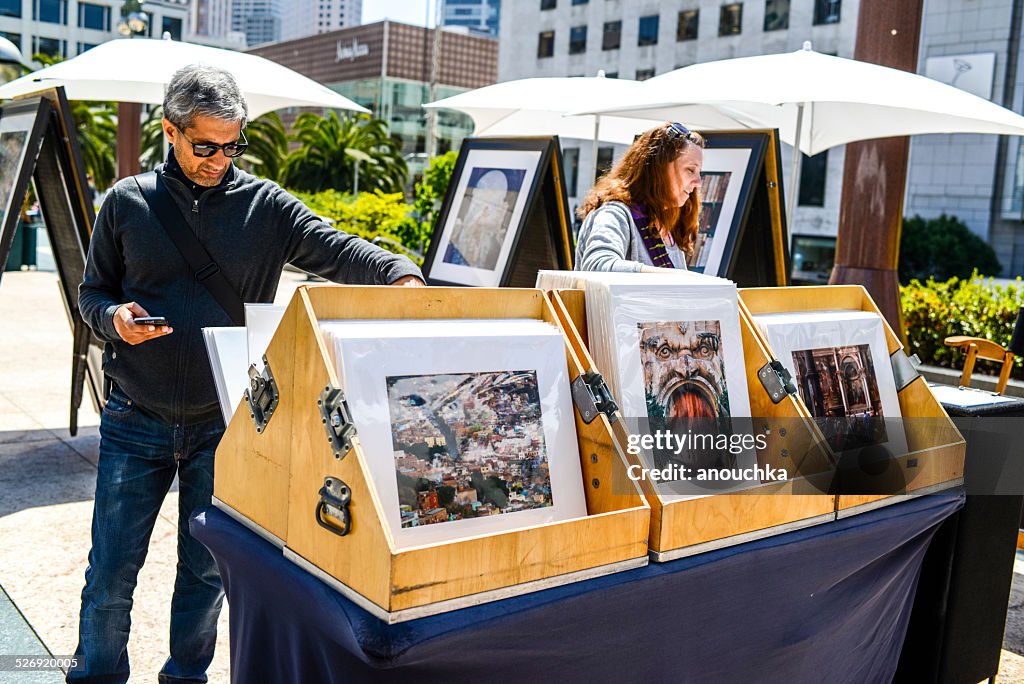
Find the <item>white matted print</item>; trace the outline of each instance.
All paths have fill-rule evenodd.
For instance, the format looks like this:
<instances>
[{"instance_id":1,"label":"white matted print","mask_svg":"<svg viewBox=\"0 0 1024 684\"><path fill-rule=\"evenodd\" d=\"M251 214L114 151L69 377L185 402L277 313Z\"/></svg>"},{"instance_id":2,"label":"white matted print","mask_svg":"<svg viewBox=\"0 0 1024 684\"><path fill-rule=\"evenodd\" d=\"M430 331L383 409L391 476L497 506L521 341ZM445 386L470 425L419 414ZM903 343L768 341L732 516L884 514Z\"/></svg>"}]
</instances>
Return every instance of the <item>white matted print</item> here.
<instances>
[{"instance_id":1,"label":"white matted print","mask_svg":"<svg viewBox=\"0 0 1024 684\"><path fill-rule=\"evenodd\" d=\"M627 422L642 433L663 430L721 435L732 434L734 418L750 419L750 409L735 284L725 280L692 274L685 278L658 275L650 278L605 278L586 282L588 326L592 331L609 330L608 342L597 342L601 335L590 335L599 369L612 377L611 385ZM674 453L656 450L640 452L645 466L661 469L674 464L688 467L746 469L756 465L756 453L751 449L729 450L692 448ZM659 495L668 500L710 494L707 488L693 481L658 482ZM610 325L591 319L592 314L609 318ZM758 482L738 482L737 487L754 485ZM610 342L614 349L604 348Z\"/></svg>"},{"instance_id":2,"label":"white matted print","mask_svg":"<svg viewBox=\"0 0 1024 684\"><path fill-rule=\"evenodd\" d=\"M542 151L473 149L468 152L463 170L459 178L451 207L439 236L432 263L427 265L432 279L474 286L498 286L506 269L515 238L524 219L525 206L536 178Z\"/></svg>"},{"instance_id":3,"label":"white matted print","mask_svg":"<svg viewBox=\"0 0 1024 684\"><path fill-rule=\"evenodd\" d=\"M404 548L515 529L587 515L565 358L564 339L556 329L534 320L528 324L446 321L404 321L373 324L328 321L321 324L332 344L363 450L397 547Z\"/></svg>"},{"instance_id":4,"label":"white matted print","mask_svg":"<svg viewBox=\"0 0 1024 684\"><path fill-rule=\"evenodd\" d=\"M745 183L750 181L745 178L753 149L747 148L709 148L704 150L701 193L702 204L693 254L687 261L687 267L691 270L717 276L721 273L731 232L738 228L739 200Z\"/></svg>"},{"instance_id":5,"label":"white matted print","mask_svg":"<svg viewBox=\"0 0 1024 684\"><path fill-rule=\"evenodd\" d=\"M755 320L765 333L773 354L792 375L800 396L836 453L876 445L884 446L894 457L907 453L906 436L902 426L900 408L882 320L876 312L851 311L821 311L756 315Z\"/></svg>"}]
</instances>

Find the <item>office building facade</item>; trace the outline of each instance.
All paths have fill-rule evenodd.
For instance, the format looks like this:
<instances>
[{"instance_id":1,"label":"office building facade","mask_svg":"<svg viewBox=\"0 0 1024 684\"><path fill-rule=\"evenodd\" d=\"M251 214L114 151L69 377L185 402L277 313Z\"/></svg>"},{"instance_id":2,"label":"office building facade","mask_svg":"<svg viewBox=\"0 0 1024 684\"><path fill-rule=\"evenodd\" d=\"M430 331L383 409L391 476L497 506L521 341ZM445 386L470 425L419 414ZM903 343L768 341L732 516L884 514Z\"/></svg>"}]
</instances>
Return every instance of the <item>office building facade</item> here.
<instances>
[{"instance_id":1,"label":"office building facade","mask_svg":"<svg viewBox=\"0 0 1024 684\"><path fill-rule=\"evenodd\" d=\"M329 32L360 25L361 20L363 0L292 0L283 11L281 40L286 41Z\"/></svg>"},{"instance_id":2,"label":"office building facade","mask_svg":"<svg viewBox=\"0 0 1024 684\"><path fill-rule=\"evenodd\" d=\"M444 0L442 25L446 27L464 27L473 34L484 35L497 38L499 34L499 24L501 0Z\"/></svg>"},{"instance_id":3,"label":"office building facade","mask_svg":"<svg viewBox=\"0 0 1024 684\"><path fill-rule=\"evenodd\" d=\"M231 0L231 31L245 33L247 45L251 47L280 41L282 33L282 10L283 4L282 0Z\"/></svg>"},{"instance_id":4,"label":"office building facade","mask_svg":"<svg viewBox=\"0 0 1024 684\"><path fill-rule=\"evenodd\" d=\"M328 86L371 110L376 117L385 120L393 134L401 140L412 171L422 166L428 137L426 111L420 105L431 100L430 87L434 30L388 21L384 21L256 48L249 51L284 65ZM442 30L434 99L439 99L496 82L498 48L496 40ZM457 148L463 138L472 132L472 121L464 115L442 111L438 117L436 152L440 153Z\"/></svg>"},{"instance_id":5,"label":"office building facade","mask_svg":"<svg viewBox=\"0 0 1024 684\"><path fill-rule=\"evenodd\" d=\"M111 39L123 37L118 31L123 0L0 0L0 34L19 47L27 62L31 62L32 55L39 53L62 58L70 58ZM142 35L159 38L165 31L178 41L185 37L189 11L189 0L151 0L146 2L143 9L147 17L146 28Z\"/></svg>"}]
</instances>

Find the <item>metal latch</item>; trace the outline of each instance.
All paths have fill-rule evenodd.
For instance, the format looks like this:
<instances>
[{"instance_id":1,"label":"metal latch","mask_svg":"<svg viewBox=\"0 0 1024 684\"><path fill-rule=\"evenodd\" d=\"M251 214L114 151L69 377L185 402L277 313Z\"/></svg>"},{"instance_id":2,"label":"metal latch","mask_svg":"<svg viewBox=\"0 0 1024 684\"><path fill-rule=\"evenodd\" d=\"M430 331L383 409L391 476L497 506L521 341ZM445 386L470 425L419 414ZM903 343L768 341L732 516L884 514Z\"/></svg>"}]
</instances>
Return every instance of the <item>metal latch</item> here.
<instances>
[{"instance_id":1,"label":"metal latch","mask_svg":"<svg viewBox=\"0 0 1024 684\"><path fill-rule=\"evenodd\" d=\"M903 349L898 349L890 355L891 363L896 386L897 392L901 391L920 376L917 367L921 365L920 358L915 354L908 356Z\"/></svg>"},{"instance_id":2,"label":"metal latch","mask_svg":"<svg viewBox=\"0 0 1024 684\"><path fill-rule=\"evenodd\" d=\"M320 499L315 510L316 521L320 526L337 535L344 536L351 531L351 515L348 507L351 501L351 489L342 480L328 476L319 492Z\"/></svg>"},{"instance_id":3,"label":"metal latch","mask_svg":"<svg viewBox=\"0 0 1024 684\"><path fill-rule=\"evenodd\" d=\"M251 417L256 427L257 432L260 433L265 429L278 405L280 397L279 392L266 356L263 356L264 369L260 372L253 363L248 369L249 383L245 396Z\"/></svg>"},{"instance_id":4,"label":"metal latch","mask_svg":"<svg viewBox=\"0 0 1024 684\"><path fill-rule=\"evenodd\" d=\"M357 432L343 390L329 385L322 391L317 403L327 435L336 459L342 459L352 447L352 439Z\"/></svg>"},{"instance_id":5,"label":"metal latch","mask_svg":"<svg viewBox=\"0 0 1024 684\"><path fill-rule=\"evenodd\" d=\"M589 371L575 378L571 385L572 396L584 422L589 425L601 413L607 415L611 423L616 420L614 413L619 409L602 375L594 371Z\"/></svg>"},{"instance_id":6,"label":"metal latch","mask_svg":"<svg viewBox=\"0 0 1024 684\"><path fill-rule=\"evenodd\" d=\"M792 377L789 372L779 360L772 360L758 370L758 378L774 404L778 404L788 395L796 394L797 389L792 381Z\"/></svg>"}]
</instances>

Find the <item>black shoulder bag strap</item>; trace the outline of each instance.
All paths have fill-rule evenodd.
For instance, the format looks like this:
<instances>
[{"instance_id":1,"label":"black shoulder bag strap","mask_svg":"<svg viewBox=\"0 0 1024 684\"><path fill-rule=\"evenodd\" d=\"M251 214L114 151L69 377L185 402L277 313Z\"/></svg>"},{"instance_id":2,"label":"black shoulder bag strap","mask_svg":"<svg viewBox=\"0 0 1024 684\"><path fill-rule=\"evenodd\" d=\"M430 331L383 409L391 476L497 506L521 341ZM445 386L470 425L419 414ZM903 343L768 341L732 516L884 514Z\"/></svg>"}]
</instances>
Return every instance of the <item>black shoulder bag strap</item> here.
<instances>
[{"instance_id":1,"label":"black shoulder bag strap","mask_svg":"<svg viewBox=\"0 0 1024 684\"><path fill-rule=\"evenodd\" d=\"M210 293L237 326L245 325L244 306L241 298L189 226L178 206L174 202L162 179L155 171L133 176L144 198L175 245L194 273L196 278Z\"/></svg>"}]
</instances>

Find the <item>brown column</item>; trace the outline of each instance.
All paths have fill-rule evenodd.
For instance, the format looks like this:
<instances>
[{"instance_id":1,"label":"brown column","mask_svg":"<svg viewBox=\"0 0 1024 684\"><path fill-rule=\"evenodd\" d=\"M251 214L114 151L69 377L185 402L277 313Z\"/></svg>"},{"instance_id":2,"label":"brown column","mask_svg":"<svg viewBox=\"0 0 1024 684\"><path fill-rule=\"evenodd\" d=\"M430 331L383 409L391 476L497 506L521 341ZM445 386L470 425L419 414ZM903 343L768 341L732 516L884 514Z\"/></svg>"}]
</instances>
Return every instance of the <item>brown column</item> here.
<instances>
[{"instance_id":1,"label":"brown column","mask_svg":"<svg viewBox=\"0 0 1024 684\"><path fill-rule=\"evenodd\" d=\"M117 174L119 179L138 174L141 170L141 103L118 102L117 164Z\"/></svg>"},{"instance_id":2,"label":"brown column","mask_svg":"<svg viewBox=\"0 0 1024 684\"><path fill-rule=\"evenodd\" d=\"M894 137L847 144L846 151L835 268L831 275L830 284L860 284L865 286L893 329L903 338L902 318L899 303L897 266L909 146L909 137ZM861 0L859 11L854 58L916 73L923 0Z\"/></svg>"}]
</instances>

